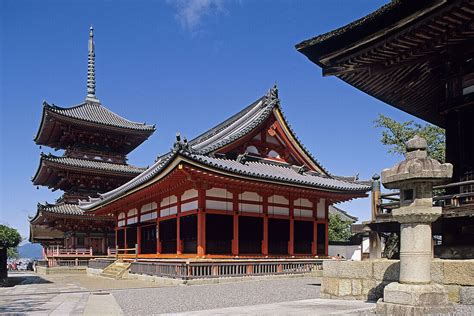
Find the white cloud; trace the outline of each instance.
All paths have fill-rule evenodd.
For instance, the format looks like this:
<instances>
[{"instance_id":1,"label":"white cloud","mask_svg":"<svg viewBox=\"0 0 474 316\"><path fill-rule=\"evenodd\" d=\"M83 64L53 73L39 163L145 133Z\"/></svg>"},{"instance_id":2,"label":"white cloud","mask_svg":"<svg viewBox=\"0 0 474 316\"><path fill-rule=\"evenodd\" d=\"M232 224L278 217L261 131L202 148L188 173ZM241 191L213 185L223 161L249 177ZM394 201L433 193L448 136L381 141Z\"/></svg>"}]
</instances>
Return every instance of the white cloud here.
<instances>
[{"instance_id":1,"label":"white cloud","mask_svg":"<svg viewBox=\"0 0 474 316\"><path fill-rule=\"evenodd\" d=\"M223 5L224 0L168 0L168 2L176 7L177 12L176 16L183 28L189 30L193 30L200 25L201 22L204 17L207 16L224 12Z\"/></svg>"}]
</instances>

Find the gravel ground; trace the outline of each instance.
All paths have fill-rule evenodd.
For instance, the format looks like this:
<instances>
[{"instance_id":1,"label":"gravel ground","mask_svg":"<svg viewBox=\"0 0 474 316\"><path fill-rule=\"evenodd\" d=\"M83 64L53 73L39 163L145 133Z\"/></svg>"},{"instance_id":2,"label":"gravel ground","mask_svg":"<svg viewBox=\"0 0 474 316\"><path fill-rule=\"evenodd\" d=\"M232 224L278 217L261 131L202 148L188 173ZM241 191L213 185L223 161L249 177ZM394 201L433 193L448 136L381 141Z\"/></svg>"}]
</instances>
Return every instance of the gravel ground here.
<instances>
[{"instance_id":1,"label":"gravel ground","mask_svg":"<svg viewBox=\"0 0 474 316\"><path fill-rule=\"evenodd\" d=\"M320 278L303 277L298 278L259 280L206 285L178 286L173 287L138 289L131 289L124 291L112 291L113 295L125 314L137 315L180 312L238 306L253 305L299 300L319 298Z\"/></svg>"}]
</instances>

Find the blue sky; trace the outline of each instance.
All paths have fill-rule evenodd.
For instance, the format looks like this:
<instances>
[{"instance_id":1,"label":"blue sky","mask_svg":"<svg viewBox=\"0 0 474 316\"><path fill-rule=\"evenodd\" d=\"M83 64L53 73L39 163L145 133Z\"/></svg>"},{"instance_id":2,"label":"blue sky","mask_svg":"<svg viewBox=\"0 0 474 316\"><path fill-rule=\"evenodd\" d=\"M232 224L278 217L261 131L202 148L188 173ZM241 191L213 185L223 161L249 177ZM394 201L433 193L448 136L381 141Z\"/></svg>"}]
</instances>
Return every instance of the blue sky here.
<instances>
[{"instance_id":1,"label":"blue sky","mask_svg":"<svg viewBox=\"0 0 474 316\"><path fill-rule=\"evenodd\" d=\"M24 237L28 236L27 216L35 214L36 202L54 201L61 193L34 187L30 181L38 166L40 151L51 152L49 148L39 148L32 140L39 126L43 100L65 107L81 103L86 95L88 26L93 23L95 30L97 96L105 106L128 119L156 124L157 132L129 156L129 163L142 166L151 164L158 154L166 151L171 147L176 132L191 138L218 123L259 98L277 81L284 112L301 140L331 173L339 175L353 175L359 173L361 178L368 179L375 173L393 164L401 158L387 153L387 148L380 144L381 132L374 127L373 122L379 112L399 120L407 120L413 117L372 98L335 78L322 78L320 69L295 50L294 45L303 40L343 25L374 10L386 2L373 0L301 1L192 0L188 1L26 1L2 0L0 4L1 38L1 68L0 221L18 228ZM340 205L345 209L362 220L370 217L369 198Z\"/></svg>"}]
</instances>

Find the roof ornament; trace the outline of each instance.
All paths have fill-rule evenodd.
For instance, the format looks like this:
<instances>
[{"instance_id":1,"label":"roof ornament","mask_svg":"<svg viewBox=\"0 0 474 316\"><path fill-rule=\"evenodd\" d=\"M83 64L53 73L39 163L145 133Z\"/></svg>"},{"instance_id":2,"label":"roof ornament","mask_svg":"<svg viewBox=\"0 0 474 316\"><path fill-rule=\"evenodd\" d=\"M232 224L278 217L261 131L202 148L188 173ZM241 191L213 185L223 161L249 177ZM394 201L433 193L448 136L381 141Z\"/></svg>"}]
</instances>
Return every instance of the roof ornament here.
<instances>
[{"instance_id":1,"label":"roof ornament","mask_svg":"<svg viewBox=\"0 0 474 316\"><path fill-rule=\"evenodd\" d=\"M193 153L193 150L186 137L181 138L181 136L179 132L177 132L176 135L176 140L173 146L172 151L176 152L178 151L182 151L190 153Z\"/></svg>"},{"instance_id":2,"label":"roof ornament","mask_svg":"<svg viewBox=\"0 0 474 316\"><path fill-rule=\"evenodd\" d=\"M236 159L236 161L240 163L245 164L248 159L248 157L249 153L247 151L242 154L239 154Z\"/></svg>"},{"instance_id":3,"label":"roof ornament","mask_svg":"<svg viewBox=\"0 0 474 316\"><path fill-rule=\"evenodd\" d=\"M87 87L87 94L86 101L91 101L99 104L99 100L96 97L95 90L96 86L95 77L95 47L93 38L94 36L94 30L91 24L90 28L88 44L88 64Z\"/></svg>"},{"instance_id":4,"label":"roof ornament","mask_svg":"<svg viewBox=\"0 0 474 316\"><path fill-rule=\"evenodd\" d=\"M276 82L271 89L269 91L267 95L267 97L271 100L277 100L278 98L278 88Z\"/></svg>"}]
</instances>

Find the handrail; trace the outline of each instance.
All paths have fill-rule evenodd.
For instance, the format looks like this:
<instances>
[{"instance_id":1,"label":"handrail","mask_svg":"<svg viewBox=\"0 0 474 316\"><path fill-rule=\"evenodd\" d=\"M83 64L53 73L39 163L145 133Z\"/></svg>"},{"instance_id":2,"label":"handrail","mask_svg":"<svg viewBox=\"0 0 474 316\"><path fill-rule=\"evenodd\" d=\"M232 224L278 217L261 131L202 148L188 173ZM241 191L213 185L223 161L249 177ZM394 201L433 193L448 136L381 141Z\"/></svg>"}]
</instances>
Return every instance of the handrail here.
<instances>
[{"instance_id":1,"label":"handrail","mask_svg":"<svg viewBox=\"0 0 474 316\"><path fill-rule=\"evenodd\" d=\"M435 186L432 188L435 190L448 188L461 186L468 185L474 185L474 180L466 180L468 181L463 181L459 182L451 183L445 185Z\"/></svg>"}]
</instances>

